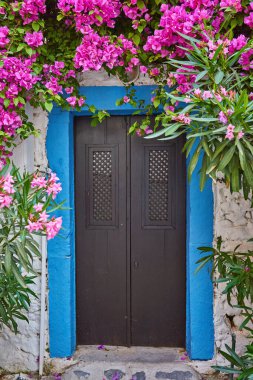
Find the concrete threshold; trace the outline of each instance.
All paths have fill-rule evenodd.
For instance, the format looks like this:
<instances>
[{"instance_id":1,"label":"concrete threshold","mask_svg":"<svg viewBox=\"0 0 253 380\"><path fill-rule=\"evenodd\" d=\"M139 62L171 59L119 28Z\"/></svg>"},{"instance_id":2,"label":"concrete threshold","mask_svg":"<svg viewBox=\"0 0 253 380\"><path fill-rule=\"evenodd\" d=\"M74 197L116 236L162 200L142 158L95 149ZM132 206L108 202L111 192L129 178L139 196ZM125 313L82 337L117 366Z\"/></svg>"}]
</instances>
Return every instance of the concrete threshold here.
<instances>
[{"instance_id":1,"label":"concrete threshold","mask_svg":"<svg viewBox=\"0 0 253 380\"><path fill-rule=\"evenodd\" d=\"M188 360L183 349L177 348L162 348L140 347L133 347L129 348L123 347L99 346L79 346L73 358L76 364L67 370L62 376L63 380L130 380L157 380L161 379L180 380L197 380L201 377L191 367L186 364Z\"/></svg>"}]
</instances>

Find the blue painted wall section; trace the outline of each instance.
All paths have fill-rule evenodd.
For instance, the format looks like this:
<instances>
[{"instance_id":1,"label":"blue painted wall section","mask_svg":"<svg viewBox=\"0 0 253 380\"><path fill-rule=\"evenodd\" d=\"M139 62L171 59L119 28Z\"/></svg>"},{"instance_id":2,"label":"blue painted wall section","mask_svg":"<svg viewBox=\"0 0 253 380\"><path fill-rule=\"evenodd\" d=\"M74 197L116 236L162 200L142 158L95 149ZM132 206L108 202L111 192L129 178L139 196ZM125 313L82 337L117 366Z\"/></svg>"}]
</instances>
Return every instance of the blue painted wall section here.
<instances>
[{"instance_id":1,"label":"blue painted wall section","mask_svg":"<svg viewBox=\"0 0 253 380\"><path fill-rule=\"evenodd\" d=\"M59 213L63 216L63 238L56 238L48 243L49 296L50 357L64 357L72 355L76 346L75 257L75 227L74 204L74 159L73 122L74 116L89 115L88 111L78 112L67 112L55 107L49 118L49 124L47 138L47 151L50 168L58 174L62 183L63 190L58 200L66 200L65 206L69 209ZM198 177L196 172L187 188L187 327L187 349L192 359L208 359L212 357L214 344L213 327L212 286L209 273L204 270L195 276L194 272L199 255L196 248L201 245L211 245L213 233L212 227L213 219L213 202L211 184L209 183L202 194L198 187ZM106 110L113 115L126 115L136 111L128 103L120 107L115 107L115 101L125 95L125 87L81 87L81 93L87 96L90 105L94 104L97 108ZM155 86L136 87L136 98L143 99L149 104Z\"/></svg>"},{"instance_id":2,"label":"blue painted wall section","mask_svg":"<svg viewBox=\"0 0 253 380\"><path fill-rule=\"evenodd\" d=\"M50 354L53 357L61 357L70 356L73 352L76 346L75 335L75 281L75 235L74 212L74 175L73 152L73 128L72 117L70 113L61 111L57 109L50 115L47 139L47 151L50 168L58 175L62 183L63 189L57 199L59 201L66 200L64 207L69 209L59 212L63 217L63 228L62 237L49 241L48 246L49 289L49 314Z\"/></svg>"},{"instance_id":3,"label":"blue painted wall section","mask_svg":"<svg viewBox=\"0 0 253 380\"><path fill-rule=\"evenodd\" d=\"M210 274L210 268L206 267L195 274L197 260L201 257L197 248L201 246L212 246L213 236L213 204L212 181L208 180L202 193L199 188L199 171L201 164L201 159L194 172L190 183L187 184L187 335L186 339L187 345L187 350L191 359L202 360L212 359L214 352L214 338L213 315L213 286ZM190 155L188 163L191 157Z\"/></svg>"}]
</instances>

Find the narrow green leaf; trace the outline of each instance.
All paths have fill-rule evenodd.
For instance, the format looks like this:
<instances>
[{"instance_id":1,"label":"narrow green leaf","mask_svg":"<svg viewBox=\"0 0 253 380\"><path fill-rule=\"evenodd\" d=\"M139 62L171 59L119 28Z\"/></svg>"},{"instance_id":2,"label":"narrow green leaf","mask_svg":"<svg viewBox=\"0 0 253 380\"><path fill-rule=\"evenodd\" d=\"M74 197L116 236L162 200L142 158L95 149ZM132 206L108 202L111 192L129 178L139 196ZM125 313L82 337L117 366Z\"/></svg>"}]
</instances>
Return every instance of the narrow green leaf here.
<instances>
[{"instance_id":1,"label":"narrow green leaf","mask_svg":"<svg viewBox=\"0 0 253 380\"><path fill-rule=\"evenodd\" d=\"M196 76L195 82L197 82L201 80L207 73L207 70L205 70L201 72Z\"/></svg>"},{"instance_id":2,"label":"narrow green leaf","mask_svg":"<svg viewBox=\"0 0 253 380\"><path fill-rule=\"evenodd\" d=\"M222 170L228 165L234 154L236 149L236 146L234 145L228 150L227 150L218 167L219 172L220 171L224 171Z\"/></svg>"},{"instance_id":3,"label":"narrow green leaf","mask_svg":"<svg viewBox=\"0 0 253 380\"><path fill-rule=\"evenodd\" d=\"M200 142L194 153L190 161L188 168L188 180L190 180L193 172L196 167L196 166L198 162L199 156L201 149L201 144Z\"/></svg>"},{"instance_id":4,"label":"narrow green leaf","mask_svg":"<svg viewBox=\"0 0 253 380\"><path fill-rule=\"evenodd\" d=\"M214 79L216 84L220 84L222 80L224 77L224 72L220 70L215 74Z\"/></svg>"},{"instance_id":5,"label":"narrow green leaf","mask_svg":"<svg viewBox=\"0 0 253 380\"><path fill-rule=\"evenodd\" d=\"M4 261L6 273L9 275L11 274L12 266L12 255L8 245L7 245L5 249L5 255L4 259L5 259Z\"/></svg>"},{"instance_id":6,"label":"narrow green leaf","mask_svg":"<svg viewBox=\"0 0 253 380\"><path fill-rule=\"evenodd\" d=\"M201 169L200 174L200 190L203 191L206 181L208 177L206 173L207 167L207 163L208 159L206 154L204 154L203 157Z\"/></svg>"}]
</instances>

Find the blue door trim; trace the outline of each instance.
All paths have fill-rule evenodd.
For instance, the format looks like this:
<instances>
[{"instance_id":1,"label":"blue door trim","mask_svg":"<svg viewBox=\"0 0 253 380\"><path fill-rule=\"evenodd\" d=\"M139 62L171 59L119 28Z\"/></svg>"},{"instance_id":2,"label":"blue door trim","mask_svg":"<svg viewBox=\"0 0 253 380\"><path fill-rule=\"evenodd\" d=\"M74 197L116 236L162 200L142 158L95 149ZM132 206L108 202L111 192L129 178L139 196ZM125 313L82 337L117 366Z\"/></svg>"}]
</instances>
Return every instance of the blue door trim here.
<instances>
[{"instance_id":1,"label":"blue door trim","mask_svg":"<svg viewBox=\"0 0 253 380\"><path fill-rule=\"evenodd\" d=\"M78 112L65 111L55 107L49 117L49 123L47 137L47 153L50 167L59 177L62 183L63 190L58 200L66 200L67 210L62 211L64 228L62 236L48 242L49 301L49 321L50 357L64 357L72 355L76 347L76 317L75 312L76 308L75 291L75 223L74 200L74 157L73 124L74 116L89 115L88 111ZM186 336L187 350L191 359L207 360L213 358L214 346L213 309L213 289L208 268L204 269L199 273L195 275L196 262L199 257L197 250L197 246L211 245L213 237L213 196L210 180L202 194L199 190L197 170L187 185L187 245L186 249L187 255L187 299ZM115 106L115 101L125 95L125 87L81 87L81 94L86 95L90 105L94 104L97 108L106 110L113 115L126 115L136 111L129 104L125 104L120 107ZM136 88L136 98L143 99L149 104L155 86L141 86Z\"/></svg>"}]
</instances>

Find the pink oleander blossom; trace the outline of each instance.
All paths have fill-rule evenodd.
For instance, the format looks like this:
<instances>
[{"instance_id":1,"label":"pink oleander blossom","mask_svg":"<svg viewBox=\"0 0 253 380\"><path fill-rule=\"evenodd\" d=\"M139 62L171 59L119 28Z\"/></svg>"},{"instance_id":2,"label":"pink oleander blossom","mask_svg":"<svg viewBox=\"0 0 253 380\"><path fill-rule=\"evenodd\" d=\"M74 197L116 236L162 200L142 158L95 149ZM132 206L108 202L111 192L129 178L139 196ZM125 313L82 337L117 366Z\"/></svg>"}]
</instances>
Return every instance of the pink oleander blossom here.
<instances>
[{"instance_id":1,"label":"pink oleander blossom","mask_svg":"<svg viewBox=\"0 0 253 380\"><path fill-rule=\"evenodd\" d=\"M234 138L234 132L235 126L231 124L230 124L227 126L227 130L225 138L229 140L235 139Z\"/></svg>"},{"instance_id":2,"label":"pink oleander blossom","mask_svg":"<svg viewBox=\"0 0 253 380\"><path fill-rule=\"evenodd\" d=\"M37 232L43 230L43 225L42 223L38 221L34 221L28 220L28 226L27 224L26 228L30 233Z\"/></svg>"},{"instance_id":3,"label":"pink oleander blossom","mask_svg":"<svg viewBox=\"0 0 253 380\"><path fill-rule=\"evenodd\" d=\"M46 224L46 229L47 239L49 240L53 238L57 235L61 228L62 224L62 217L57 217L59 218L53 218L49 221Z\"/></svg>"},{"instance_id":4,"label":"pink oleander blossom","mask_svg":"<svg viewBox=\"0 0 253 380\"><path fill-rule=\"evenodd\" d=\"M191 121L190 117L184 114L180 114L176 116L171 117L173 118L172 119L181 123L189 125L191 122Z\"/></svg>"},{"instance_id":5,"label":"pink oleander blossom","mask_svg":"<svg viewBox=\"0 0 253 380\"><path fill-rule=\"evenodd\" d=\"M227 117L223 111L220 111L219 114L219 121L224 124L226 124L228 121Z\"/></svg>"},{"instance_id":6,"label":"pink oleander blossom","mask_svg":"<svg viewBox=\"0 0 253 380\"><path fill-rule=\"evenodd\" d=\"M209 91L203 91L202 97L204 100L211 99L213 98L213 94Z\"/></svg>"},{"instance_id":7,"label":"pink oleander blossom","mask_svg":"<svg viewBox=\"0 0 253 380\"><path fill-rule=\"evenodd\" d=\"M61 192L62 188L60 181L59 183L59 178L57 177L55 173L51 173L51 174L49 178L47 183L47 187L46 191L48 195L51 195L52 193L52 198L55 199L58 193Z\"/></svg>"},{"instance_id":8,"label":"pink oleander blossom","mask_svg":"<svg viewBox=\"0 0 253 380\"><path fill-rule=\"evenodd\" d=\"M35 205L34 204L34 208L36 212L41 212L43 208L43 204L39 203Z\"/></svg>"},{"instance_id":9,"label":"pink oleander blossom","mask_svg":"<svg viewBox=\"0 0 253 380\"><path fill-rule=\"evenodd\" d=\"M47 185L47 181L45 177L35 175L31 183L31 187L34 188L38 187L40 189L45 189Z\"/></svg>"}]
</instances>

